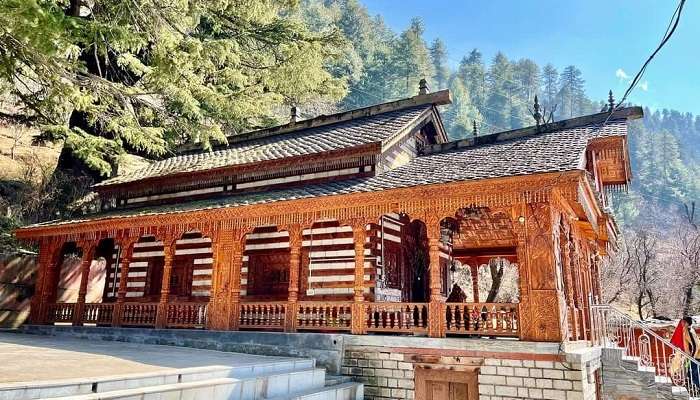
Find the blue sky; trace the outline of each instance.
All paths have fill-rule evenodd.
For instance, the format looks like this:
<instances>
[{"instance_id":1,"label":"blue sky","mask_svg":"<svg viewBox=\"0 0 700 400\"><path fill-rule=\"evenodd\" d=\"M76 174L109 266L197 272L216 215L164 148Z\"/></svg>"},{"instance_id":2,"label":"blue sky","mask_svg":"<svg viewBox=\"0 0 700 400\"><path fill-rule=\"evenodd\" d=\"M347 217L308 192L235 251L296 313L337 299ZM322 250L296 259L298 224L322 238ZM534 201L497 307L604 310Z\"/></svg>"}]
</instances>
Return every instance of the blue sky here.
<instances>
[{"instance_id":1,"label":"blue sky","mask_svg":"<svg viewBox=\"0 0 700 400\"><path fill-rule=\"evenodd\" d=\"M372 14L381 14L388 25L397 32L405 29L414 15L422 17L426 26L426 39L431 41L436 37L443 39L448 47L450 62L454 67L471 48L478 48L488 62L499 49L512 59L528 57L543 65L549 61L560 70L566 65L574 64L583 71L588 95L596 100L605 98L610 88L619 98L627 87L626 75L632 77L658 44L677 5L676 0L543 0L539 1L509 0L471 1L463 0L361 0ZM687 0L680 24L673 37L651 63L642 81L629 98L632 102L653 108L671 108L700 115L700 0Z\"/></svg>"}]
</instances>

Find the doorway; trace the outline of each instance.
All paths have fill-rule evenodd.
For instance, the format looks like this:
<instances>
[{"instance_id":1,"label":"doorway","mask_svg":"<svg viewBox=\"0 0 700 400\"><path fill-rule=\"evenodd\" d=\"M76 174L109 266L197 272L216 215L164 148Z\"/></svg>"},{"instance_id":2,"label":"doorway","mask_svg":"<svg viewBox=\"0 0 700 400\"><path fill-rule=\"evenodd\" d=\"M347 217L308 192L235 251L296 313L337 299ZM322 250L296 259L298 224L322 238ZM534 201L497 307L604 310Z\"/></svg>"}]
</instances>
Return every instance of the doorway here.
<instances>
[{"instance_id":1,"label":"doorway","mask_svg":"<svg viewBox=\"0 0 700 400\"><path fill-rule=\"evenodd\" d=\"M415 400L478 400L478 368L472 367L440 366L431 365L429 366L416 366L415 375Z\"/></svg>"}]
</instances>

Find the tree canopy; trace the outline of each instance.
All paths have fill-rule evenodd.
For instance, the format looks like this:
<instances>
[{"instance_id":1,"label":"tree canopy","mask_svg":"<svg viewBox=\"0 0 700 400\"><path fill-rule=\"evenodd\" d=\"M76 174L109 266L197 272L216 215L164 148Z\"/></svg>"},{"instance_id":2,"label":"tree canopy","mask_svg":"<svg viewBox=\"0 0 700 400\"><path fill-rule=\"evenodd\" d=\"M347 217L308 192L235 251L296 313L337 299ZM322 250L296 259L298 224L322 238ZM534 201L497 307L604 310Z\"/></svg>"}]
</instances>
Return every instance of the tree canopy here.
<instances>
[{"instance_id":1,"label":"tree canopy","mask_svg":"<svg viewBox=\"0 0 700 400\"><path fill-rule=\"evenodd\" d=\"M198 142L208 149L212 141L224 142L227 135L274 122L270 117L275 106L323 98L335 101L343 97L346 89L345 78L332 75L328 67L346 45L335 27L319 31L311 31L300 16L295 1L251 0L208 1L156 0L99 0L88 2L77 0L8 0L0 3L0 87L11 104L3 110L4 117L22 123L33 123L40 127L42 140L63 140L70 153L92 170L104 175L111 174L120 155L127 151L154 157L163 156L175 145L185 142Z\"/></svg>"}]
</instances>

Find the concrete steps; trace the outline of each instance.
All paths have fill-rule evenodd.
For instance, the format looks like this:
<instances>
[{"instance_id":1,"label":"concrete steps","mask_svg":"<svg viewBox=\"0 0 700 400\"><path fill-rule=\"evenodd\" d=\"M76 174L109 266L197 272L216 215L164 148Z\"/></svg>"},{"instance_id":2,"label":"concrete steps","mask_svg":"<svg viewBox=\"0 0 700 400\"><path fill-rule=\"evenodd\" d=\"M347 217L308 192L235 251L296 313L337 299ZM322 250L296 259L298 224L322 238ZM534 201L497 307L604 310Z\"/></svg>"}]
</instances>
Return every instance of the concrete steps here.
<instances>
[{"instance_id":1,"label":"concrete steps","mask_svg":"<svg viewBox=\"0 0 700 400\"><path fill-rule=\"evenodd\" d=\"M313 360L291 360L293 361L230 367L224 366L200 367L147 373L86 379L36 382L0 385L0 400L29 400L40 399L63 400L71 399L82 400L175 400L195 399L210 400L253 400L278 399L329 400L362 399L363 389L361 384L347 382L347 377L326 376L324 369L316 368Z\"/></svg>"},{"instance_id":2,"label":"concrete steps","mask_svg":"<svg viewBox=\"0 0 700 400\"><path fill-rule=\"evenodd\" d=\"M606 384L613 384L626 387L628 391L634 389L643 391L645 394L638 393L637 398L644 399L649 398L657 399L680 400L695 400L698 398L690 397L686 388L673 385L669 377L657 376L655 367L640 366L640 358L625 355L625 348L603 348L603 362L604 368L603 381L607 380Z\"/></svg>"}]
</instances>

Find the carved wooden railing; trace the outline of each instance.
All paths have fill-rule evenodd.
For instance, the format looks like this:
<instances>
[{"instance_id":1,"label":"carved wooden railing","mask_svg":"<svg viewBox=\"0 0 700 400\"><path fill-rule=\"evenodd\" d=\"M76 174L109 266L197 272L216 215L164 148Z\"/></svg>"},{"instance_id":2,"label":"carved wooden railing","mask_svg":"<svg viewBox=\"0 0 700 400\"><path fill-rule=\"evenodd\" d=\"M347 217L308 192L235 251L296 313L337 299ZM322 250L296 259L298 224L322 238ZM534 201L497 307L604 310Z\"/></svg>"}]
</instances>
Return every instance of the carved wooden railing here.
<instances>
[{"instance_id":1,"label":"carved wooden railing","mask_svg":"<svg viewBox=\"0 0 700 400\"><path fill-rule=\"evenodd\" d=\"M112 323L113 314L114 308L114 303L86 303L83 308L82 323L91 323L101 325L108 325Z\"/></svg>"},{"instance_id":2,"label":"carved wooden railing","mask_svg":"<svg viewBox=\"0 0 700 400\"><path fill-rule=\"evenodd\" d=\"M519 324L518 303L447 303L445 306L445 332L449 334L470 335L505 336L519 337Z\"/></svg>"},{"instance_id":3,"label":"carved wooden railing","mask_svg":"<svg viewBox=\"0 0 700 400\"><path fill-rule=\"evenodd\" d=\"M296 329L301 330L316 330L351 331L352 309L352 302L300 302L297 305L296 321L297 321Z\"/></svg>"},{"instance_id":4,"label":"carved wooden railing","mask_svg":"<svg viewBox=\"0 0 700 400\"><path fill-rule=\"evenodd\" d=\"M122 305L120 319L123 326L155 326L158 309L158 303L135 303L127 302Z\"/></svg>"},{"instance_id":5,"label":"carved wooden railing","mask_svg":"<svg viewBox=\"0 0 700 400\"><path fill-rule=\"evenodd\" d=\"M76 306L76 303L54 303L47 306L47 321L50 323L63 323L72 322Z\"/></svg>"},{"instance_id":6,"label":"carved wooden railing","mask_svg":"<svg viewBox=\"0 0 700 400\"><path fill-rule=\"evenodd\" d=\"M366 303L365 307L366 317L366 330L369 332L390 332L413 333L422 333L427 331L428 327L428 303Z\"/></svg>"},{"instance_id":7,"label":"carved wooden railing","mask_svg":"<svg viewBox=\"0 0 700 400\"><path fill-rule=\"evenodd\" d=\"M239 327L249 329L285 329L287 302L254 302L252 303L241 303L240 308Z\"/></svg>"},{"instance_id":8,"label":"carved wooden railing","mask_svg":"<svg viewBox=\"0 0 700 400\"><path fill-rule=\"evenodd\" d=\"M166 327L192 328L202 328L205 326L207 317L208 303L200 302L190 302L188 303L168 303L166 309Z\"/></svg>"}]
</instances>

